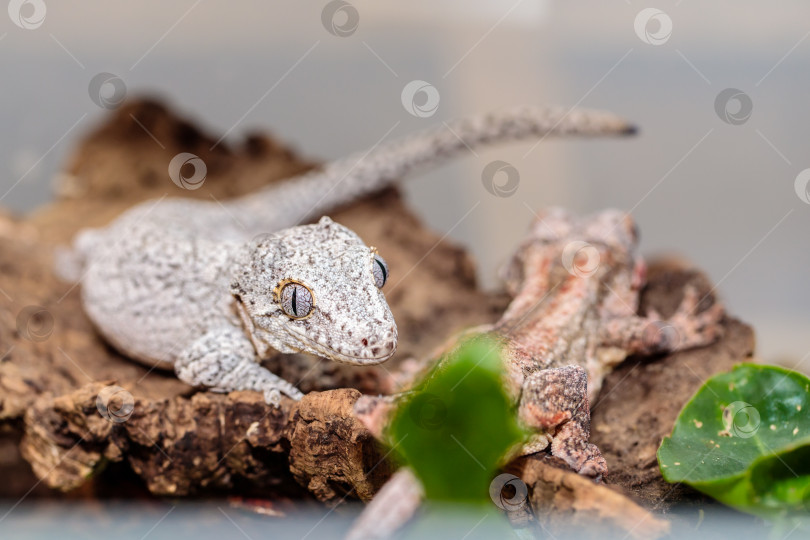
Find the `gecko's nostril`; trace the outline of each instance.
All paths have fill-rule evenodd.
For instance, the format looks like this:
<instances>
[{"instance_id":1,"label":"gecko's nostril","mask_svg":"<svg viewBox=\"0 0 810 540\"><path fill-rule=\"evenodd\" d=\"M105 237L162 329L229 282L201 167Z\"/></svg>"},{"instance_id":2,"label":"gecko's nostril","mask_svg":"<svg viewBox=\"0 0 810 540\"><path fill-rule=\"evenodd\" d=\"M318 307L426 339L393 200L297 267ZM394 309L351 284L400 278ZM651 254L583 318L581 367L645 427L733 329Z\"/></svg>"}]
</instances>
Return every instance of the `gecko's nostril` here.
<instances>
[{"instance_id":1,"label":"gecko's nostril","mask_svg":"<svg viewBox=\"0 0 810 540\"><path fill-rule=\"evenodd\" d=\"M382 349L383 354L389 354L395 350L396 348L396 343L397 345L396 339L391 339L386 341L382 344L381 350Z\"/></svg>"},{"instance_id":2,"label":"gecko's nostril","mask_svg":"<svg viewBox=\"0 0 810 540\"><path fill-rule=\"evenodd\" d=\"M368 339L364 338L361 341L362 345L364 346L368 346Z\"/></svg>"}]
</instances>

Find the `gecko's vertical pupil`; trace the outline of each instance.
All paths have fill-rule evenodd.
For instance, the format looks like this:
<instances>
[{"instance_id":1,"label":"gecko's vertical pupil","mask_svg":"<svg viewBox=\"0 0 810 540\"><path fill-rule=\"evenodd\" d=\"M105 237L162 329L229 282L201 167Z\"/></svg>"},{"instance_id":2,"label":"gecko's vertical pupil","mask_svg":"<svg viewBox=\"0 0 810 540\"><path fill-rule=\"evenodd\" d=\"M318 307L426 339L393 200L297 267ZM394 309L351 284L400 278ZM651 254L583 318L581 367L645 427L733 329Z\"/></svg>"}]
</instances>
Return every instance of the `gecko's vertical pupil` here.
<instances>
[{"instance_id":1,"label":"gecko's vertical pupil","mask_svg":"<svg viewBox=\"0 0 810 540\"><path fill-rule=\"evenodd\" d=\"M283 286L280 297L280 305L284 313L288 316L295 319L305 318L310 315L314 307L314 299L312 293L309 288L302 284L297 282L290 281Z\"/></svg>"},{"instance_id":2,"label":"gecko's vertical pupil","mask_svg":"<svg viewBox=\"0 0 810 540\"><path fill-rule=\"evenodd\" d=\"M389 270L387 264L383 258L376 254L374 256L374 264L372 269L375 282L375 284L378 288L382 288L386 282L388 278L389 274Z\"/></svg>"},{"instance_id":3,"label":"gecko's vertical pupil","mask_svg":"<svg viewBox=\"0 0 810 540\"><path fill-rule=\"evenodd\" d=\"M375 262L381 270L382 274L383 281L387 280L387 276L388 272L386 268L383 263L379 260L376 260Z\"/></svg>"}]
</instances>

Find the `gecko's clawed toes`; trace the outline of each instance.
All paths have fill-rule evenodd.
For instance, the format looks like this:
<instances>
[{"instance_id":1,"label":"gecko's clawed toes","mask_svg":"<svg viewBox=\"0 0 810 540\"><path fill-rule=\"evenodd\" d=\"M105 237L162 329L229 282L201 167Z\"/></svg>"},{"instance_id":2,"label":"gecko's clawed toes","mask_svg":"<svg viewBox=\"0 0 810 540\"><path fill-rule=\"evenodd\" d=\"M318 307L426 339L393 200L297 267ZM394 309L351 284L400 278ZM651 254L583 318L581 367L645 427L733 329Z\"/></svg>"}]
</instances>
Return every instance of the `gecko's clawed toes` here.
<instances>
[{"instance_id":1,"label":"gecko's clawed toes","mask_svg":"<svg viewBox=\"0 0 810 540\"><path fill-rule=\"evenodd\" d=\"M660 313L655 309L651 307L649 309L648 307L646 314L646 318L647 318L654 321L661 321L662 317Z\"/></svg>"},{"instance_id":2,"label":"gecko's clawed toes","mask_svg":"<svg viewBox=\"0 0 810 540\"><path fill-rule=\"evenodd\" d=\"M578 472L583 475L593 477L602 477L607 475L608 470L606 461L596 446L588 443L589 457L582 463Z\"/></svg>"},{"instance_id":3,"label":"gecko's clawed toes","mask_svg":"<svg viewBox=\"0 0 810 540\"><path fill-rule=\"evenodd\" d=\"M596 445L582 441L566 440L556 440L552 442L552 454L566 462L567 465L580 474L592 477L601 477L608 475L608 469L606 461Z\"/></svg>"},{"instance_id":4,"label":"gecko's clawed toes","mask_svg":"<svg viewBox=\"0 0 810 540\"><path fill-rule=\"evenodd\" d=\"M275 408L279 408L281 401L281 393L278 389L272 388L274 389L268 389L263 392L264 398L266 403L271 406Z\"/></svg>"},{"instance_id":5,"label":"gecko's clawed toes","mask_svg":"<svg viewBox=\"0 0 810 540\"><path fill-rule=\"evenodd\" d=\"M722 336L724 331L724 327L722 323L725 316L725 309L721 304L716 303L705 311L699 314L697 322L699 330L705 342L709 343L714 341Z\"/></svg>"},{"instance_id":6,"label":"gecko's clawed toes","mask_svg":"<svg viewBox=\"0 0 810 540\"><path fill-rule=\"evenodd\" d=\"M699 300L697 289L694 285L686 285L684 289L684 295L681 304L681 306L689 309L690 311L697 307Z\"/></svg>"},{"instance_id":7,"label":"gecko's clawed toes","mask_svg":"<svg viewBox=\"0 0 810 540\"><path fill-rule=\"evenodd\" d=\"M699 314L700 321L707 325L716 325L724 319L725 315L725 308L721 303L715 302L711 307Z\"/></svg>"},{"instance_id":8,"label":"gecko's clawed toes","mask_svg":"<svg viewBox=\"0 0 810 540\"><path fill-rule=\"evenodd\" d=\"M520 451L520 455L529 455L544 451L548 449L550 445L550 437L544 433L535 433L525 442Z\"/></svg>"},{"instance_id":9,"label":"gecko's clawed toes","mask_svg":"<svg viewBox=\"0 0 810 540\"><path fill-rule=\"evenodd\" d=\"M721 318L724 311L722 304L713 296L711 291L701 296L696 286L692 285L687 285L684 289L684 295L675 315L681 314L686 316L699 317L705 315L710 319L715 320ZM710 304L706 309L700 310L701 304L705 305Z\"/></svg>"}]
</instances>

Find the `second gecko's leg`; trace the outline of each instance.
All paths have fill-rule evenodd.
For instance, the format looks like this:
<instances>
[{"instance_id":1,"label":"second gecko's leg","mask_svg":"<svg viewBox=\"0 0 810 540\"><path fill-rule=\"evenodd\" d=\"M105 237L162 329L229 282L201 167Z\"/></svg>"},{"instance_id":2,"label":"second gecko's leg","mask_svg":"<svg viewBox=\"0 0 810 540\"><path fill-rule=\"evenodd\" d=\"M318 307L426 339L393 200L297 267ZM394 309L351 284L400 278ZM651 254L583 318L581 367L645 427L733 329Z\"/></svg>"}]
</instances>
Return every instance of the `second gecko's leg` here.
<instances>
[{"instance_id":1,"label":"second gecko's leg","mask_svg":"<svg viewBox=\"0 0 810 540\"><path fill-rule=\"evenodd\" d=\"M587 390L587 375L584 369L578 366L565 366L567 367L546 369L530 374L524 383L520 403L519 416L528 425L543 432L544 436L551 435L551 454L565 461L571 468L582 474L590 476L598 476L607 474L607 465L598 448L588 442L590 434L590 411ZM524 449L524 455L541 449L542 443L539 447L531 441Z\"/></svg>"},{"instance_id":2,"label":"second gecko's leg","mask_svg":"<svg viewBox=\"0 0 810 540\"><path fill-rule=\"evenodd\" d=\"M646 316L618 317L609 321L604 324L600 341L603 346L612 346L621 348L629 354L652 354L669 353L690 348L704 346L712 343L721 335L724 310L721 304L717 302L704 311L696 312L700 302L697 289L689 285L684 292L684 298L675 313L667 319L663 319L655 310L649 310Z\"/></svg>"},{"instance_id":3,"label":"second gecko's leg","mask_svg":"<svg viewBox=\"0 0 810 540\"><path fill-rule=\"evenodd\" d=\"M274 374L257 362L255 349L246 336L237 328L226 327L208 332L198 339L180 355L175 364L175 371L179 379L194 386L203 386L219 392L228 392L238 390L252 390L262 392L267 403L276 406L280 404L281 392L297 401L304 396L295 386Z\"/></svg>"}]
</instances>

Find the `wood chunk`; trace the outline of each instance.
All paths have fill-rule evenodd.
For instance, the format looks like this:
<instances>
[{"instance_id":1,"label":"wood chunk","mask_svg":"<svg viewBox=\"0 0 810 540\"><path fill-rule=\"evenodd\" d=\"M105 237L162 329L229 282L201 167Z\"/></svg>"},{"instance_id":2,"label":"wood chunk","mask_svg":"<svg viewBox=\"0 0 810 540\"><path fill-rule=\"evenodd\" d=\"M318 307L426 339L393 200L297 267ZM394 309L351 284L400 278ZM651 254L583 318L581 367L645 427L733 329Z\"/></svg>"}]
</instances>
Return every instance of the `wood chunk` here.
<instances>
[{"instance_id":1,"label":"wood chunk","mask_svg":"<svg viewBox=\"0 0 810 540\"><path fill-rule=\"evenodd\" d=\"M353 413L354 404L361 395L356 389L340 389L335 391L309 393L296 405L291 414L287 435L290 442L290 470L300 484L305 485L319 500L335 502L351 496L366 501L370 500L392 473L392 466L385 458L384 450Z\"/></svg>"},{"instance_id":2,"label":"wood chunk","mask_svg":"<svg viewBox=\"0 0 810 540\"><path fill-rule=\"evenodd\" d=\"M25 416L26 431L21 444L22 454L48 486L65 491L77 488L104 468L108 462L126 461L154 495L174 496L233 490L247 483L256 492L271 490L300 497L304 494L298 485L306 487L320 501L337 503L348 497L369 500L391 473L391 468L378 444L352 413L353 404L361 394L355 389L345 389L311 393L298 403L284 397L280 408L267 406L257 392L234 392L230 394L198 393L189 398L181 397L155 400L133 396L123 389L118 391L131 398L132 408L122 415L111 418L99 409L98 401L110 383L88 383L74 392L59 397L41 396Z\"/></svg>"},{"instance_id":3,"label":"wood chunk","mask_svg":"<svg viewBox=\"0 0 810 540\"><path fill-rule=\"evenodd\" d=\"M529 489L529 499L536 516L542 525L542 530L561 537L575 531L578 538L622 537L640 539L654 539L664 537L669 531L669 523L655 516L622 494L568 469L561 461L549 456L535 455L516 459L507 470L522 479Z\"/></svg>"}]
</instances>

